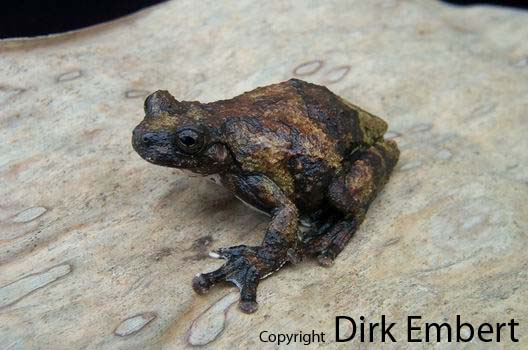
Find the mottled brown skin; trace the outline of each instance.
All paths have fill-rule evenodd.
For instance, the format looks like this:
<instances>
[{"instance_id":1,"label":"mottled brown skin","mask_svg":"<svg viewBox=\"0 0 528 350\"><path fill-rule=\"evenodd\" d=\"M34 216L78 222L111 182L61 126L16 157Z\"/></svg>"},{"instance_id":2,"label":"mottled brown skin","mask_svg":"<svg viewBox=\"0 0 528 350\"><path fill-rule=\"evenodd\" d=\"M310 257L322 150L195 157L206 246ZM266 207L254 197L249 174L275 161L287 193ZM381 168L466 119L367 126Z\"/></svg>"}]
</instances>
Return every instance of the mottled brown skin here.
<instances>
[{"instance_id":1,"label":"mottled brown skin","mask_svg":"<svg viewBox=\"0 0 528 350\"><path fill-rule=\"evenodd\" d=\"M213 175L240 199L271 216L271 221L260 246L238 246L220 249L210 255L225 259L226 263L216 271L197 275L193 280L193 287L197 293L204 293L217 282L228 281L238 286L241 292L240 307L244 312L253 312L257 309L256 292L259 280L279 269L287 262L298 262L303 255L315 255L323 266L330 266L361 223L370 204L386 182L398 159L399 152L395 142L382 139L388 127L384 121L337 96L326 88L295 79L259 88L231 99L209 103L178 101L166 91L156 91L145 100L145 118L134 130L132 139L133 147L141 157L154 164L185 169L204 175Z\"/></svg>"}]
</instances>

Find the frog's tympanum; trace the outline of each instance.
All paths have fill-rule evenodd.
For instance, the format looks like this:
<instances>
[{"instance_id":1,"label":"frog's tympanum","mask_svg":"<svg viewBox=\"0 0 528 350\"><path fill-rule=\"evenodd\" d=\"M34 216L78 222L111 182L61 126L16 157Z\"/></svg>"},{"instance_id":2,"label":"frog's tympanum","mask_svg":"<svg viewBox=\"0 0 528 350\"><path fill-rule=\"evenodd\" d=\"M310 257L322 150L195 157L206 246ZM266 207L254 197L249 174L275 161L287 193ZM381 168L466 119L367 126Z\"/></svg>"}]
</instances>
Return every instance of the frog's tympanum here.
<instances>
[{"instance_id":1,"label":"frog's tympanum","mask_svg":"<svg viewBox=\"0 0 528 350\"><path fill-rule=\"evenodd\" d=\"M133 131L132 144L137 153L152 164L183 169L209 177L224 186L243 202L269 215L272 219L259 246L240 245L228 248L221 248L211 253L212 257L225 259L225 264L213 272L198 274L191 282L196 293L204 293L216 283L226 281L236 284L241 293L239 307L245 312L254 312L257 308L256 295L259 281L281 268L287 262L296 263L304 256L316 256L321 265L329 266L343 249L364 218L368 207L387 181L399 157L399 151L395 142L382 138L388 127L383 120L346 101L324 87L294 79L282 83L261 87L228 100L206 103L194 101L179 101L166 91L158 91L148 96L144 104L145 118Z\"/></svg>"}]
</instances>

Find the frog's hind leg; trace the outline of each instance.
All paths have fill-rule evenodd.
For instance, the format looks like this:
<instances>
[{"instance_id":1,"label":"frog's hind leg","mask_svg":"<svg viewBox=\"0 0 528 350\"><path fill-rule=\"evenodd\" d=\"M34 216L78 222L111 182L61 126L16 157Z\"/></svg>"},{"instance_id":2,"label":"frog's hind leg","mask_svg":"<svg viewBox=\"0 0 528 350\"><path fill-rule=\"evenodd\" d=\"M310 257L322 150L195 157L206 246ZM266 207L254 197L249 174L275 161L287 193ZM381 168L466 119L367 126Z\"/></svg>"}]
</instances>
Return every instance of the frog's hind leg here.
<instances>
[{"instance_id":1,"label":"frog's hind leg","mask_svg":"<svg viewBox=\"0 0 528 350\"><path fill-rule=\"evenodd\" d=\"M303 253L309 255L317 255L318 260L320 265L325 266L331 266L335 257L342 251L356 230L359 223L351 219L344 219L329 227L323 227L327 229L318 235L313 235L305 239L302 244L303 248Z\"/></svg>"},{"instance_id":2,"label":"frog's hind leg","mask_svg":"<svg viewBox=\"0 0 528 350\"><path fill-rule=\"evenodd\" d=\"M304 243L304 251L309 254L317 254L319 263L324 266L332 265L334 259L344 248L363 220L368 207L386 183L399 157L399 151L394 141L388 140L375 144L363 152L353 163L347 173L335 179L330 185L327 197L330 204L345 216L325 232L319 235L310 237Z\"/></svg>"}]
</instances>

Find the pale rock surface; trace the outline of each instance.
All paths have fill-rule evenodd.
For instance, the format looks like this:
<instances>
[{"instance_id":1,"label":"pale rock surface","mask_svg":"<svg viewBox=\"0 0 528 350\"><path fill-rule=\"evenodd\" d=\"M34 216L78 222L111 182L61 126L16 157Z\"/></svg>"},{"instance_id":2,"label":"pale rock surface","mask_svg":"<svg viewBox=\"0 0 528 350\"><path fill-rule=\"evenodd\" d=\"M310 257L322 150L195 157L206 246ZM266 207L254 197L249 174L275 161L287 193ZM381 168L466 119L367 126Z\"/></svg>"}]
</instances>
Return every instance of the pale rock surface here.
<instances>
[{"instance_id":1,"label":"pale rock surface","mask_svg":"<svg viewBox=\"0 0 528 350\"><path fill-rule=\"evenodd\" d=\"M276 345L259 343L259 332L324 331L330 341L334 336L334 316L343 314L377 321L382 313L399 325L393 330L399 341L385 348L424 347L405 343L405 316L421 314L424 320L442 322L460 314L470 322L502 322L514 318L522 324L518 330L526 348L528 339L528 140L528 12L489 7L462 9L431 1L171 1L117 21L73 33L38 39L0 42L0 345L4 349L182 349L200 345L205 349L254 348L276 349ZM156 89L168 89L179 99L210 101L231 97L255 87L285 80L293 76L321 84L390 122L389 137L397 139L403 155L388 185L373 204L361 228L330 270L319 267L313 260L285 269L260 285L260 311L250 316L237 311L234 287L214 288L207 296L196 296L189 285L195 273L217 267L219 262L205 257L210 249L259 241L269 219L249 210L222 189L202 179L186 177L177 170L153 166L140 159L130 147L131 129L141 120L143 97ZM355 343L338 345L342 348L379 348L379 344ZM472 343L467 348L495 348L496 344ZM438 348L459 349L461 345L444 343ZM318 347L335 349L336 343L324 343Z\"/></svg>"}]
</instances>

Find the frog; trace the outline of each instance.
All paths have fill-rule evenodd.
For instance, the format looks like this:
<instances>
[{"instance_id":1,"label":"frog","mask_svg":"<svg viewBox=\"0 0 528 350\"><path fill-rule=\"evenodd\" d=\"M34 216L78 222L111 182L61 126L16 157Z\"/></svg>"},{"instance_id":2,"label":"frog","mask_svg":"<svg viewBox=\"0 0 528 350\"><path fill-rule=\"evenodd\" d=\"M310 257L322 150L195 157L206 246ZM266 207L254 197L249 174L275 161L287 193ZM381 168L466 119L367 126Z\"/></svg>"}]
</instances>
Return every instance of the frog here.
<instances>
[{"instance_id":1,"label":"frog","mask_svg":"<svg viewBox=\"0 0 528 350\"><path fill-rule=\"evenodd\" d=\"M364 220L369 206L385 186L399 158L399 150L394 140L383 138L389 126L384 120L337 95L324 86L297 79L289 80L257 88L229 99L206 103L178 100L165 90L158 90L149 95L144 102L144 119L132 130L132 148L146 161L156 165L181 169L210 179L226 188L236 197L249 206L268 215L270 220L260 245L238 245L214 250L208 255L224 260L224 265L210 272L199 273L191 280L195 293L203 294L219 283L230 283L238 287L240 295L238 305L241 311L251 314L258 309L257 290L260 281L288 264L296 264L312 256L322 266L330 268Z\"/></svg>"}]
</instances>

